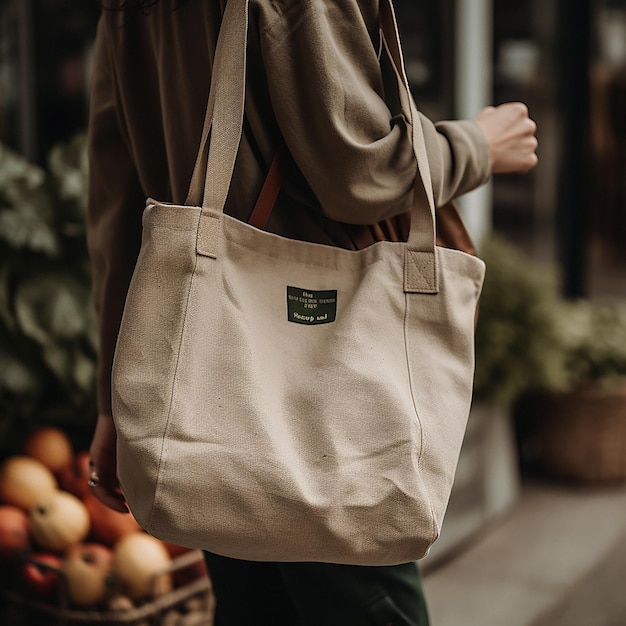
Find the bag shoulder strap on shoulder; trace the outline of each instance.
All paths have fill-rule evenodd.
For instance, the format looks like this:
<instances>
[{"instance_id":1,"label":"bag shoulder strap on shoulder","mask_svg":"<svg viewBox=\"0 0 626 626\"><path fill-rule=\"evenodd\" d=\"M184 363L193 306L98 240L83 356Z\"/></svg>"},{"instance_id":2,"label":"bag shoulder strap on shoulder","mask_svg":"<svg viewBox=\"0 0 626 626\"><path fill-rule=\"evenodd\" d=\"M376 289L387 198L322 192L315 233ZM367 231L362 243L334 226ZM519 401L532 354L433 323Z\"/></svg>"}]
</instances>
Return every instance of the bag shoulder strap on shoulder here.
<instances>
[{"instance_id":1,"label":"bag shoulder strap on shoulder","mask_svg":"<svg viewBox=\"0 0 626 626\"><path fill-rule=\"evenodd\" d=\"M202 188L202 206L208 215L219 217L223 212L231 181L242 131L245 100L246 62L249 0L229 0L226 5L217 44L202 137L187 198L189 204L196 204ZM412 127L413 145L418 166L418 175L415 180L415 198L411 212L411 222L405 252L404 288L406 292L438 293L437 258L435 248L435 212L430 175L422 128L416 106L411 96L404 66L397 24L391 0L380 0L380 23L384 41L398 77L399 93ZM207 150L206 170L203 171L203 157Z\"/></svg>"}]
</instances>

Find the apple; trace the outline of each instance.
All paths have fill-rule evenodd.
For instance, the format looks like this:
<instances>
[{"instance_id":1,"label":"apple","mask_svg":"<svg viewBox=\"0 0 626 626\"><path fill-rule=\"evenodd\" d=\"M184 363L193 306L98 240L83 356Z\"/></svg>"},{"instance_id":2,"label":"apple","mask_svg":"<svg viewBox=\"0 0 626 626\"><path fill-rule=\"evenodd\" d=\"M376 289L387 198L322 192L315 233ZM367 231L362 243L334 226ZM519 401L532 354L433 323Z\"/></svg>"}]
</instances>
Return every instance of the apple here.
<instances>
[{"instance_id":1,"label":"apple","mask_svg":"<svg viewBox=\"0 0 626 626\"><path fill-rule=\"evenodd\" d=\"M5 459L0 467L0 502L16 506L28 512L36 501L40 498L48 495L57 489L58 485L55 477L51 471L38 460L24 455L14 455Z\"/></svg>"},{"instance_id":2,"label":"apple","mask_svg":"<svg viewBox=\"0 0 626 626\"><path fill-rule=\"evenodd\" d=\"M23 449L25 454L38 460L55 474L59 472L66 465L71 462L73 454L72 444L66 434L58 428L49 426L50 427L38 427L28 436L24 444Z\"/></svg>"},{"instance_id":3,"label":"apple","mask_svg":"<svg viewBox=\"0 0 626 626\"><path fill-rule=\"evenodd\" d=\"M121 513L110 508L99 500L92 493L88 493L83 496L83 502L89 514L91 522L91 537L96 541L111 547L123 536L132 532L141 531L141 528L131 513Z\"/></svg>"},{"instance_id":4,"label":"apple","mask_svg":"<svg viewBox=\"0 0 626 626\"><path fill-rule=\"evenodd\" d=\"M62 562L62 558L56 554L43 552L33 554L22 565L20 569L20 576L27 589L34 592L41 597L49 597L58 589L59 581L59 572Z\"/></svg>"},{"instance_id":5,"label":"apple","mask_svg":"<svg viewBox=\"0 0 626 626\"><path fill-rule=\"evenodd\" d=\"M14 558L29 548L29 520L25 512L16 506L8 505L0 505L0 559Z\"/></svg>"},{"instance_id":6,"label":"apple","mask_svg":"<svg viewBox=\"0 0 626 626\"><path fill-rule=\"evenodd\" d=\"M90 459L90 455L88 451L81 451L74 456L61 470L59 474L59 482L62 489L82 499L89 491L88 483L90 474L90 468L89 463Z\"/></svg>"},{"instance_id":7,"label":"apple","mask_svg":"<svg viewBox=\"0 0 626 626\"><path fill-rule=\"evenodd\" d=\"M122 595L118 593L113 595L107 599L106 608L111 611L130 611L135 608L135 605L131 599L127 596Z\"/></svg>"},{"instance_id":8,"label":"apple","mask_svg":"<svg viewBox=\"0 0 626 626\"><path fill-rule=\"evenodd\" d=\"M172 588L172 575L167 571L171 563L171 558L163 542L142 531L128 534L121 538L114 546L115 561L114 568L115 573L125 593L133 600L141 600L169 592Z\"/></svg>"},{"instance_id":9,"label":"apple","mask_svg":"<svg viewBox=\"0 0 626 626\"><path fill-rule=\"evenodd\" d=\"M83 541L89 532L90 524L89 514L83 502L75 496L62 490L58 490L37 501L32 508L30 515L31 533L34 540L40 547L51 551L62 552L73 544Z\"/></svg>"},{"instance_id":10,"label":"apple","mask_svg":"<svg viewBox=\"0 0 626 626\"><path fill-rule=\"evenodd\" d=\"M99 543L82 543L70 546L67 550L61 568L66 580L69 599L73 605L81 607L95 606L102 603L107 597L110 587L110 577L114 559L113 551Z\"/></svg>"},{"instance_id":11,"label":"apple","mask_svg":"<svg viewBox=\"0 0 626 626\"><path fill-rule=\"evenodd\" d=\"M207 570L206 563L202 555L201 551L181 546L171 543L163 541L164 544L173 561L175 568L173 571L173 579L174 587L178 588L198 579L207 576ZM188 562L189 564L182 565L183 562Z\"/></svg>"}]
</instances>

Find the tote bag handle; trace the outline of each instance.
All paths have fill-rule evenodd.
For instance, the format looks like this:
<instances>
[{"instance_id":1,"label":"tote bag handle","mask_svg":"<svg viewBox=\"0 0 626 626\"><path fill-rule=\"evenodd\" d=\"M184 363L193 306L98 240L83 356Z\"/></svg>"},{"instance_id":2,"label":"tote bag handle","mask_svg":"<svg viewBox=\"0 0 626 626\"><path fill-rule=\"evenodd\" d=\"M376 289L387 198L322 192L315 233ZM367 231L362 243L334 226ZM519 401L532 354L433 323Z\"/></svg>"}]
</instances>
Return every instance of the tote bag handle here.
<instances>
[{"instance_id":1,"label":"tote bag handle","mask_svg":"<svg viewBox=\"0 0 626 626\"><path fill-rule=\"evenodd\" d=\"M211 217L219 217L223 212L232 178L243 126L245 99L248 10L249 0L228 0L223 17L218 39L202 136L186 204L197 204L202 189L202 206ZM416 105L411 95L406 75L395 14L391 0L380 0L380 25L384 42L398 80L400 101L411 126L414 151L418 167L415 183L409 235L405 248L404 287L405 292L438 293L434 198L422 127ZM203 165L208 144L206 171Z\"/></svg>"}]
</instances>

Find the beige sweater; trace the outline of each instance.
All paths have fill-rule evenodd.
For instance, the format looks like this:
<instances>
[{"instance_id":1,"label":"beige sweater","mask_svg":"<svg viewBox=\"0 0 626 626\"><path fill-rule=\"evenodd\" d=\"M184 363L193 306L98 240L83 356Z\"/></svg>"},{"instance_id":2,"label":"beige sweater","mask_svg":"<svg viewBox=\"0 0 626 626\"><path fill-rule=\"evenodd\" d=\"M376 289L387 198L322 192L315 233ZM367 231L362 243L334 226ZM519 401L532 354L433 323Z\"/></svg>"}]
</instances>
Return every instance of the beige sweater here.
<instances>
[{"instance_id":1,"label":"beige sweater","mask_svg":"<svg viewBox=\"0 0 626 626\"><path fill-rule=\"evenodd\" d=\"M368 230L365 226L406 212L411 205L416 166L407 116L395 104L379 60L378 0L251 0L245 126L226 212L241 219L248 218L277 147L285 144L288 154L286 180L267 229L289 237L353 248ZM211 75L212 62L224 0L160 0L146 16L135 10L103 12L97 34L91 95L89 137L90 170L88 236L92 264L94 297L100 325L100 346L98 391L100 411L110 412L110 369L125 296L140 245L141 217L146 197L181 203L185 201L200 138ZM434 123L421 116L437 205L484 183L489 175L487 143L479 127L469 121Z\"/></svg>"}]
</instances>

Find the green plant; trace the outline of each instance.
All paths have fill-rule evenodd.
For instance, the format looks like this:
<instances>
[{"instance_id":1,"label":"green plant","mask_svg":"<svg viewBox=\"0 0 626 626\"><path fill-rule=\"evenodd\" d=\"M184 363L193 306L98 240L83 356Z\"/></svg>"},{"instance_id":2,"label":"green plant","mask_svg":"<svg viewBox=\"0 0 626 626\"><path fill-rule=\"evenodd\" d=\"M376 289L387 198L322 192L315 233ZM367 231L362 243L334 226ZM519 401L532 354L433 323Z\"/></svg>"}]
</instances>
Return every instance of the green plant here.
<instances>
[{"instance_id":1,"label":"green plant","mask_svg":"<svg viewBox=\"0 0 626 626\"><path fill-rule=\"evenodd\" d=\"M480 303L479 318L476 333L476 363L475 396L479 399L507 406L519 395L529 389L544 386L552 388L564 388L567 382L563 364L564 357L557 332L557 276L553 268L540 266L529 262L514 246L493 236L481 245L481 256L487 264L487 271Z\"/></svg>"},{"instance_id":2,"label":"green plant","mask_svg":"<svg viewBox=\"0 0 626 626\"><path fill-rule=\"evenodd\" d=\"M481 400L508 405L524 393L535 392L553 393L566 392L591 381L606 384L626 377L626 303L601 303L585 300L573 302L565 301L559 297L557 273L553 267L532 262L515 247L494 236L481 247L481 255L488 267L481 301L476 337L476 363L475 396Z\"/></svg>"},{"instance_id":3,"label":"green plant","mask_svg":"<svg viewBox=\"0 0 626 626\"><path fill-rule=\"evenodd\" d=\"M568 390L589 382L597 382L609 388L614 384L621 384L626 374L626 302L598 303L582 300L577 302L561 303L557 331L564 355L564 365L567 372Z\"/></svg>"},{"instance_id":4,"label":"green plant","mask_svg":"<svg viewBox=\"0 0 626 626\"><path fill-rule=\"evenodd\" d=\"M86 182L86 154L83 136L55 148L50 155L46 172L0 144L0 438L4 445L9 437L35 423L53 422L59 425L86 423L95 410L94 399L96 328L90 300L90 273L85 239Z\"/></svg>"}]
</instances>

